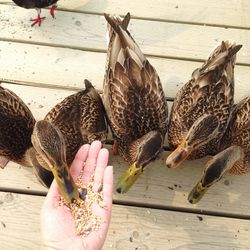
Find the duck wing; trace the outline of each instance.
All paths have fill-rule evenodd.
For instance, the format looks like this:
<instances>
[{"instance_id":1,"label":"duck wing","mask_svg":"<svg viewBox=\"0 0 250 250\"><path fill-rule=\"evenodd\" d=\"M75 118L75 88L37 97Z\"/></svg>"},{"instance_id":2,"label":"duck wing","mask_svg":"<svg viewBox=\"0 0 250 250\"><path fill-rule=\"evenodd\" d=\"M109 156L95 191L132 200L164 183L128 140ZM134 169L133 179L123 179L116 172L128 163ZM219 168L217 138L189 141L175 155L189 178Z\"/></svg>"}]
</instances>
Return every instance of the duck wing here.
<instances>
[{"instance_id":1,"label":"duck wing","mask_svg":"<svg viewBox=\"0 0 250 250\"><path fill-rule=\"evenodd\" d=\"M101 98L97 92L89 81L85 80L85 90L79 92L70 96L66 97L63 101L59 103L46 115L45 120L49 121L55 126L60 129L64 137L66 146L67 161L69 164L72 162L77 151L81 145L86 143L90 143L94 140L98 140L105 141L107 136L108 130L107 123L105 117L105 113Z\"/></svg>"},{"instance_id":2,"label":"duck wing","mask_svg":"<svg viewBox=\"0 0 250 250\"><path fill-rule=\"evenodd\" d=\"M204 114L210 114L216 116L219 122L219 128L218 133L223 134L227 125L232 105L233 105L234 87L234 82L233 71L235 63L236 54L242 46L241 45L237 45L233 42L225 41L214 50L212 52L204 64L193 72L191 80L185 85L182 88L178 93L174 101L170 116L169 131L169 141L171 145L175 147L180 143L196 120Z\"/></svg>"},{"instance_id":3,"label":"duck wing","mask_svg":"<svg viewBox=\"0 0 250 250\"><path fill-rule=\"evenodd\" d=\"M139 138L150 131L155 130L161 132L164 138L167 128L167 119L168 111L162 86L158 75L156 71L143 54L134 40L126 29L130 19L129 12L122 22L120 18L104 15L109 24L109 29L110 39L107 58L106 73L104 83L104 104L114 136L122 140L126 140L128 143Z\"/></svg>"},{"instance_id":4,"label":"duck wing","mask_svg":"<svg viewBox=\"0 0 250 250\"><path fill-rule=\"evenodd\" d=\"M0 155L7 158L9 160L14 161L21 164L21 162L27 149L32 148L31 137L35 123L35 119L26 104L16 94L11 91L0 86Z\"/></svg>"}]
</instances>

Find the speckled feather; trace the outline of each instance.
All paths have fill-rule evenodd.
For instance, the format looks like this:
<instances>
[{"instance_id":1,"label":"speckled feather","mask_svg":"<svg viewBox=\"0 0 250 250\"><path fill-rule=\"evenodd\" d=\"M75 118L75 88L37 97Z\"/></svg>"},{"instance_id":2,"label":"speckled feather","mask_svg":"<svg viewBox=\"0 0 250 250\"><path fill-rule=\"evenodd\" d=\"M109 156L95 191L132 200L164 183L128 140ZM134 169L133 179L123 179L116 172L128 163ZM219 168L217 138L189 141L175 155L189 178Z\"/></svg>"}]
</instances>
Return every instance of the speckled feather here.
<instances>
[{"instance_id":1,"label":"speckled feather","mask_svg":"<svg viewBox=\"0 0 250 250\"><path fill-rule=\"evenodd\" d=\"M105 141L107 136L108 131L107 124L105 117L105 111L103 106L102 101L99 95L91 84L87 81L86 89L70 96L66 97L63 101L59 103L46 115L45 120L50 122L61 131L64 137L66 146L66 153L67 163L71 164L75 155L77 151L81 145L86 143L90 143L95 140Z\"/></svg>"},{"instance_id":2,"label":"speckled feather","mask_svg":"<svg viewBox=\"0 0 250 250\"><path fill-rule=\"evenodd\" d=\"M127 28L131 15L127 14L122 22L119 17L109 16L105 15L109 24L108 26L110 39L107 56L106 73L104 83L104 103L109 119L114 137L118 145L119 154L123 156L127 161L132 162L133 160L129 154L129 146L134 140L138 139L147 133L153 130L161 132L163 139L167 130L167 116L168 112L165 97L159 77L156 71L143 54L138 46L127 30Z\"/></svg>"},{"instance_id":3,"label":"speckled feather","mask_svg":"<svg viewBox=\"0 0 250 250\"><path fill-rule=\"evenodd\" d=\"M15 94L11 91L0 86L0 155L5 157L9 160L22 164L22 160L27 149L32 147L31 140L31 135L35 124L35 120L31 112L24 102Z\"/></svg>"},{"instance_id":4,"label":"speckled feather","mask_svg":"<svg viewBox=\"0 0 250 250\"><path fill-rule=\"evenodd\" d=\"M168 136L170 147L175 148L179 145L184 138L195 121L204 114L210 114L215 116L219 122L219 127L217 137L193 152L189 157L190 159L197 158L210 154L215 154L218 150L218 142L225 131L233 103L234 89L234 69L236 54L241 47L241 46L227 41L220 44L210 55L203 65L192 73L192 78L178 93L173 104L170 116Z\"/></svg>"},{"instance_id":5,"label":"speckled feather","mask_svg":"<svg viewBox=\"0 0 250 250\"><path fill-rule=\"evenodd\" d=\"M229 172L233 174L243 174L250 171L250 97L247 97L234 107L228 127L222 139L220 149L222 150L232 145L237 145L243 148L245 156L243 160L238 162L231 168Z\"/></svg>"}]
</instances>

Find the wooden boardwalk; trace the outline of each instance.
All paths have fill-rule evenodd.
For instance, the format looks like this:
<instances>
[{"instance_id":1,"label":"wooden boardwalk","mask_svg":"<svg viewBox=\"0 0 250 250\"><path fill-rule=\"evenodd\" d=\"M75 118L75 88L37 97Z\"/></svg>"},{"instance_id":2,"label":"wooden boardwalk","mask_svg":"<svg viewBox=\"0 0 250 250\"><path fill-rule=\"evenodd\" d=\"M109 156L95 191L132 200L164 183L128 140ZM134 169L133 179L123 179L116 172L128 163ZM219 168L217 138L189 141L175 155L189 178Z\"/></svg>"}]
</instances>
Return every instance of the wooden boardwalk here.
<instances>
[{"instance_id":1,"label":"wooden boardwalk","mask_svg":"<svg viewBox=\"0 0 250 250\"><path fill-rule=\"evenodd\" d=\"M246 0L217 1L213 0L194 1L176 0L171 1L163 0L126 1L114 0L60 0L55 20L50 19L48 10L42 10L42 14L48 17L41 27L30 27L29 19L37 14L34 10L26 10L13 5L10 0L1 0L0 5L0 78L3 82L3 86L12 90L21 97L38 119L42 119L53 106L68 95L82 88L84 78L90 79L98 90L102 88L107 45L105 40L106 26L103 12L125 15L128 10L133 16L129 29L143 51L158 71L167 96L173 98L180 87L188 81L193 70L201 64L211 50L222 40L233 39L238 43L243 44L243 48L239 51L235 71L235 102L250 94L250 1ZM227 176L211 188L202 201L195 206L188 203L187 195L200 176L208 158L186 162L184 168L175 170L166 169L164 161L168 152L163 152L158 160L148 166L145 172L133 188L125 195L114 194L114 202L111 226L104 249L151 249L224 249L250 249L250 175L240 176ZM5 169L0 171L0 250L40 249L39 213L47 190L38 183L31 169L20 167L10 162ZM121 175L126 165L120 157L113 157L111 152L110 164L115 166L115 181Z\"/></svg>"}]
</instances>

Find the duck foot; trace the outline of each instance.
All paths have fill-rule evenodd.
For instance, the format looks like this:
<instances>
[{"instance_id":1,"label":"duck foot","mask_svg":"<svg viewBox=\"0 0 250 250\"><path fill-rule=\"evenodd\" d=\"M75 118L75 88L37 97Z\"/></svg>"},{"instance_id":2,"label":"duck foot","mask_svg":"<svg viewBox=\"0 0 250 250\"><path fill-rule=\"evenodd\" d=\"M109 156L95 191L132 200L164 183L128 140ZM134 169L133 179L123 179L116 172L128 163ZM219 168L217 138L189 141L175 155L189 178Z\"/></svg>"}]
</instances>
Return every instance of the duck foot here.
<instances>
[{"instance_id":1,"label":"duck foot","mask_svg":"<svg viewBox=\"0 0 250 250\"><path fill-rule=\"evenodd\" d=\"M38 15L37 18L30 20L34 23L31 24L32 27L37 24L40 26L41 26L42 21L46 18L44 17L40 17L42 16Z\"/></svg>"},{"instance_id":2,"label":"duck foot","mask_svg":"<svg viewBox=\"0 0 250 250\"><path fill-rule=\"evenodd\" d=\"M57 7L57 5L53 5L50 9L50 14L54 19L55 17L55 11Z\"/></svg>"}]
</instances>

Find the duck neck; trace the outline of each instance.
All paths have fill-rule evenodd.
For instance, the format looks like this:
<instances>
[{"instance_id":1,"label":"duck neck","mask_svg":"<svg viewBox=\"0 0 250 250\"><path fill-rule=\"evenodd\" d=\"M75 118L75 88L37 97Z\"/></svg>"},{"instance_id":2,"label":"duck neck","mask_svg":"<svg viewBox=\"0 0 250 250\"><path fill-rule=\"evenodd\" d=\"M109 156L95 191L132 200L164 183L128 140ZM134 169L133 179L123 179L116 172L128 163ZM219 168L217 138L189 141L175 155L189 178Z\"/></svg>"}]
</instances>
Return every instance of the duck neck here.
<instances>
[{"instance_id":1,"label":"duck neck","mask_svg":"<svg viewBox=\"0 0 250 250\"><path fill-rule=\"evenodd\" d=\"M187 142L188 146L191 146L194 150L198 148L207 143L216 137L218 133L219 124L217 118L213 115L205 114L195 121L194 123L189 130L185 140Z\"/></svg>"},{"instance_id":2,"label":"duck neck","mask_svg":"<svg viewBox=\"0 0 250 250\"><path fill-rule=\"evenodd\" d=\"M24 157L21 164L22 165L30 167L43 167L47 169L49 169L49 168L48 164L44 161L34 148L35 147L30 147L25 153Z\"/></svg>"},{"instance_id":3,"label":"duck neck","mask_svg":"<svg viewBox=\"0 0 250 250\"><path fill-rule=\"evenodd\" d=\"M144 135L140 138L132 142L129 147L129 155L130 161L131 163L135 162L140 163L143 165L147 164L149 162L156 157L159 153L162 147L163 142L163 138L160 132L156 131L151 131Z\"/></svg>"}]
</instances>

